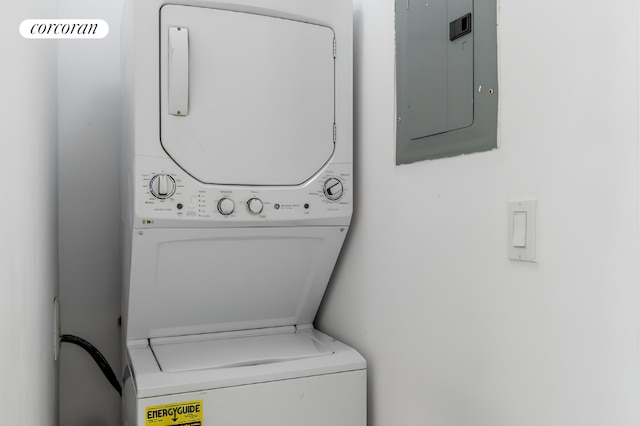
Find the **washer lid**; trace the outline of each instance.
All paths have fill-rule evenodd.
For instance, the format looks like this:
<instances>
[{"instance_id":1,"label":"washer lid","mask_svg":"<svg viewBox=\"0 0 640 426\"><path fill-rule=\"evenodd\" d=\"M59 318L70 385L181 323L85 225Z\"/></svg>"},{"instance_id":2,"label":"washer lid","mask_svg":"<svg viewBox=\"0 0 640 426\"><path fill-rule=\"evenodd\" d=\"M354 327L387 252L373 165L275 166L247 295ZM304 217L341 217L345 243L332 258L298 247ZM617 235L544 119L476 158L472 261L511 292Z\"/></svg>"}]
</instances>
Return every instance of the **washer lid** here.
<instances>
[{"instance_id":1,"label":"washer lid","mask_svg":"<svg viewBox=\"0 0 640 426\"><path fill-rule=\"evenodd\" d=\"M317 357L332 354L332 350L324 344L309 334L291 332L295 328L284 327L280 334L274 334L246 336L229 336L205 335L188 337L181 341L168 341L164 339L151 339L151 347L162 372L179 372L266 364Z\"/></svg>"},{"instance_id":2,"label":"washer lid","mask_svg":"<svg viewBox=\"0 0 640 426\"><path fill-rule=\"evenodd\" d=\"M182 5L164 5L161 10L160 47L161 106L160 113L162 146L171 158L188 173L203 183L239 185L298 185L312 177L329 161L334 151L334 34L332 28L303 22L248 13Z\"/></svg>"},{"instance_id":3,"label":"washer lid","mask_svg":"<svg viewBox=\"0 0 640 426\"><path fill-rule=\"evenodd\" d=\"M127 313L124 330L128 340L143 339L269 328L313 323L314 319L345 237L345 227L310 226L306 227L225 228L191 228L147 229L133 236L130 283L127 304Z\"/></svg>"}]
</instances>

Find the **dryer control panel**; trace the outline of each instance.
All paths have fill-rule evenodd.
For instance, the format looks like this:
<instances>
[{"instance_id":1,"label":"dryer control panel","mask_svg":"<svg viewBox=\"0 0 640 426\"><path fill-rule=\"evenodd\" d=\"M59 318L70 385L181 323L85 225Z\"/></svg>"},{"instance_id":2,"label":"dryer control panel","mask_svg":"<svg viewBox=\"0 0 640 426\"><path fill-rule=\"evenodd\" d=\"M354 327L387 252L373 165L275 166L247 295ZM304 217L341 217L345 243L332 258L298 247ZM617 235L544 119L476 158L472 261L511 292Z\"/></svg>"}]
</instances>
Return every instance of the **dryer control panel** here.
<instances>
[{"instance_id":1,"label":"dryer control panel","mask_svg":"<svg viewBox=\"0 0 640 426\"><path fill-rule=\"evenodd\" d=\"M136 163L135 203L136 207L136 228L176 226L180 227L201 226L288 226L292 224L348 225L352 211L352 164L330 164L310 180L299 186L239 186L202 184L167 159L145 157Z\"/></svg>"}]
</instances>

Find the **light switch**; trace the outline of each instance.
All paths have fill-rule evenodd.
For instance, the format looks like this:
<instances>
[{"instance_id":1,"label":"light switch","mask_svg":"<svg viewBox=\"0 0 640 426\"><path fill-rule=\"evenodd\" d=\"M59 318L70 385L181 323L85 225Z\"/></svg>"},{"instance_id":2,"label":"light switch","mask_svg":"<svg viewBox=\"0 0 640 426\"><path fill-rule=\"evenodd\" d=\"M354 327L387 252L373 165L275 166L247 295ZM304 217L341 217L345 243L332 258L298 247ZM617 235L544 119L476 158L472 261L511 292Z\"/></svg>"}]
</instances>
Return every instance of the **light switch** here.
<instances>
[{"instance_id":1,"label":"light switch","mask_svg":"<svg viewBox=\"0 0 640 426\"><path fill-rule=\"evenodd\" d=\"M526 248L526 237L527 217L527 213L522 211L518 211L513 213L513 247Z\"/></svg>"},{"instance_id":2,"label":"light switch","mask_svg":"<svg viewBox=\"0 0 640 426\"><path fill-rule=\"evenodd\" d=\"M508 247L508 256L511 260L537 262L536 243L537 234L536 223L536 216L537 200L512 201L507 204Z\"/></svg>"}]
</instances>

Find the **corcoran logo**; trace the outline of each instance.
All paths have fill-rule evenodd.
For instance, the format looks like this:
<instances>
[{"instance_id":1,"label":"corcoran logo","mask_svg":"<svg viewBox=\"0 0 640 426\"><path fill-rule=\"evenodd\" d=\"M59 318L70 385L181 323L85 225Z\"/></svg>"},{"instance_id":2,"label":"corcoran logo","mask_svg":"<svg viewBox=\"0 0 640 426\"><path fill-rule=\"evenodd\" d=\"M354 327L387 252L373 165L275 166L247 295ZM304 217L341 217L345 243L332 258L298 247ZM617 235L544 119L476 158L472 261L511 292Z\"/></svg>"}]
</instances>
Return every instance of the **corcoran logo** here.
<instances>
[{"instance_id":1,"label":"corcoran logo","mask_svg":"<svg viewBox=\"0 0 640 426\"><path fill-rule=\"evenodd\" d=\"M104 20L98 19L27 19L22 21L19 27L20 34L25 38L32 39L100 39L106 37L109 31L109 26Z\"/></svg>"}]
</instances>

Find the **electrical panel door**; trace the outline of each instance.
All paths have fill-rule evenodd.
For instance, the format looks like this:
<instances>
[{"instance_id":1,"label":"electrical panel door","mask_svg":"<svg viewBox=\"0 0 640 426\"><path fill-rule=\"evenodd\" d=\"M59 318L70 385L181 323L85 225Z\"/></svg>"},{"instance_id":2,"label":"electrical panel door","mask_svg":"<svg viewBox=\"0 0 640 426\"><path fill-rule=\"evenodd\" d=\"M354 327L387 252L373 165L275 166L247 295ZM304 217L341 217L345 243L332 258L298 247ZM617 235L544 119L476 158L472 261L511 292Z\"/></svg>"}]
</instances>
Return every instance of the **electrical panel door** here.
<instances>
[{"instance_id":1,"label":"electrical panel door","mask_svg":"<svg viewBox=\"0 0 640 426\"><path fill-rule=\"evenodd\" d=\"M396 0L397 92L397 114L396 164L400 164L493 149L497 144L497 88L496 5L495 0Z\"/></svg>"}]
</instances>

